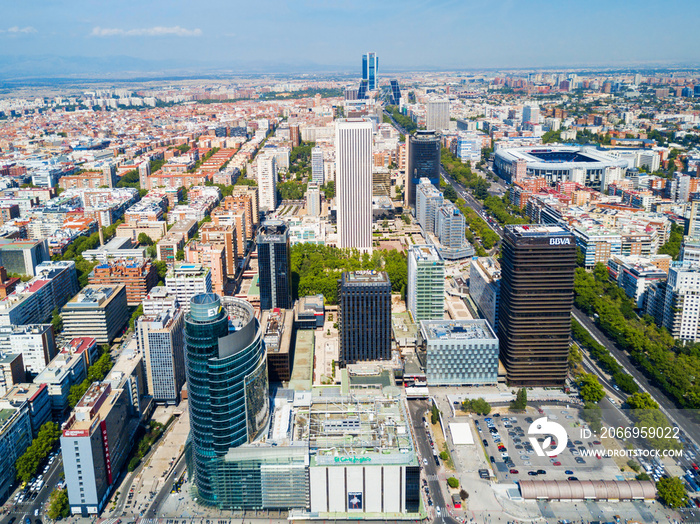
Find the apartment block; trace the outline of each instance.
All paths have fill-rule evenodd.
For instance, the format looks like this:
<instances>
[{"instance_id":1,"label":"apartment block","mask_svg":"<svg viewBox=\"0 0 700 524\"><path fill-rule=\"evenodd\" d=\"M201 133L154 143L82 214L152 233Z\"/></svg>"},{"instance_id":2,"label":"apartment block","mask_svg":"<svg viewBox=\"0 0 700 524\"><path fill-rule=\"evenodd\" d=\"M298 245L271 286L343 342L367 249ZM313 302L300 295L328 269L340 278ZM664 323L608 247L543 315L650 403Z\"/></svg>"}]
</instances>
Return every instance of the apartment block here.
<instances>
[{"instance_id":1,"label":"apartment block","mask_svg":"<svg viewBox=\"0 0 700 524\"><path fill-rule=\"evenodd\" d=\"M100 285L124 284L126 286L127 306L138 306L158 281L158 276L156 268L149 259L111 259L106 262L97 265L89 275L89 284Z\"/></svg>"}]
</instances>

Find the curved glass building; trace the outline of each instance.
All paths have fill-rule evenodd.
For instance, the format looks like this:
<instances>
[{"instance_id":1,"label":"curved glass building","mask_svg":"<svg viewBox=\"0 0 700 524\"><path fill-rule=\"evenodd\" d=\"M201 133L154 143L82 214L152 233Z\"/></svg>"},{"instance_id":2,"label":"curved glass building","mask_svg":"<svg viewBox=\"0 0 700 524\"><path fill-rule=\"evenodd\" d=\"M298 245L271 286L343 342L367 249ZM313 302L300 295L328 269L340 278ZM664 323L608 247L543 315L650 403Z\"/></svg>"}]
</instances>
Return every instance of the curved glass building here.
<instances>
[{"instance_id":1,"label":"curved glass building","mask_svg":"<svg viewBox=\"0 0 700 524\"><path fill-rule=\"evenodd\" d=\"M217 504L216 476L219 463L229 449L256 440L268 426L269 412L268 378L266 355L259 323L250 304L243 300L226 296L224 305L217 294L207 293L194 296L190 302L190 309L185 318L186 366L190 417L190 459L196 487L202 502Z\"/></svg>"}]
</instances>

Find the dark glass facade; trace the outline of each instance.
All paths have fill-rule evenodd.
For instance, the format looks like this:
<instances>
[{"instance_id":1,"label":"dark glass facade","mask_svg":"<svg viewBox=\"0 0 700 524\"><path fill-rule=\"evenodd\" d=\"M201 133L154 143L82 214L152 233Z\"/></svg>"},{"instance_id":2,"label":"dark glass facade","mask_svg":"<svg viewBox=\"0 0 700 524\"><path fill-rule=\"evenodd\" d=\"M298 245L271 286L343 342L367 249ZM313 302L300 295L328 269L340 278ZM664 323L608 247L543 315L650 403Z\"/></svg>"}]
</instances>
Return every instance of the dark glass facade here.
<instances>
[{"instance_id":1,"label":"dark glass facade","mask_svg":"<svg viewBox=\"0 0 700 524\"><path fill-rule=\"evenodd\" d=\"M419 512L420 506L420 466L406 466L405 498L406 504L406 511L410 513L415 513Z\"/></svg>"},{"instance_id":2,"label":"dark glass facade","mask_svg":"<svg viewBox=\"0 0 700 524\"><path fill-rule=\"evenodd\" d=\"M228 311L222 307L219 296L211 293L194 296L191 301L190 310L185 319L186 363L191 430L190 435L191 459L196 487L203 502L217 503L218 496L213 483L220 460L230 448L239 446L257 438L267 425L269 409L266 360L261 331L252 306L243 300L228 298L236 302L236 318L232 318Z\"/></svg>"},{"instance_id":3,"label":"dark glass facade","mask_svg":"<svg viewBox=\"0 0 700 524\"><path fill-rule=\"evenodd\" d=\"M377 78L378 76L379 60L375 53L367 53L362 56L362 80L367 82L367 90L374 90L378 88L378 82Z\"/></svg>"},{"instance_id":4,"label":"dark glass facade","mask_svg":"<svg viewBox=\"0 0 700 524\"><path fill-rule=\"evenodd\" d=\"M293 308L292 295L290 257L290 249L287 225L282 220L269 220L264 222L257 238L261 309L265 310L274 308L289 309Z\"/></svg>"},{"instance_id":5,"label":"dark glass facade","mask_svg":"<svg viewBox=\"0 0 700 524\"><path fill-rule=\"evenodd\" d=\"M576 258L574 237L567 231L557 226L534 225L530 226L509 226L505 229L502 248L499 320L500 357L506 368L508 384L512 386L563 386L567 377L575 262Z\"/></svg>"},{"instance_id":6,"label":"dark glass facade","mask_svg":"<svg viewBox=\"0 0 700 524\"><path fill-rule=\"evenodd\" d=\"M406 201L408 205L415 208L416 200L416 187L422 177L428 178L432 184L439 188L440 176L441 142L440 135L434 131L420 130L409 136L407 167L407 182Z\"/></svg>"},{"instance_id":7,"label":"dark glass facade","mask_svg":"<svg viewBox=\"0 0 700 524\"><path fill-rule=\"evenodd\" d=\"M391 283L386 272L366 271L344 272L338 284L339 309L338 313L340 342L340 358L341 366L359 361L380 360L387 360L391 358Z\"/></svg>"},{"instance_id":8,"label":"dark glass facade","mask_svg":"<svg viewBox=\"0 0 700 524\"><path fill-rule=\"evenodd\" d=\"M392 102L393 105L399 105L401 96L398 80L391 80L390 83L391 84Z\"/></svg>"}]
</instances>

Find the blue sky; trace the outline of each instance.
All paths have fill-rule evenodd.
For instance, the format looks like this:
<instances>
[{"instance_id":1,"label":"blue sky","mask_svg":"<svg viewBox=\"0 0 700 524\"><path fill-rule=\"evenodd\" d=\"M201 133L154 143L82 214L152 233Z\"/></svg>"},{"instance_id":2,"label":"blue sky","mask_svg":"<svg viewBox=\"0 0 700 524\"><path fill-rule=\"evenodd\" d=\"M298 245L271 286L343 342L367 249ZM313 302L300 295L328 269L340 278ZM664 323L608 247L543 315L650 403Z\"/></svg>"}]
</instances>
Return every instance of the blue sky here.
<instances>
[{"instance_id":1,"label":"blue sky","mask_svg":"<svg viewBox=\"0 0 700 524\"><path fill-rule=\"evenodd\" d=\"M157 0L153 1L33 0L4 3L0 20L0 56L39 55L106 57L118 55L150 60L169 60L191 67L242 64L283 64L302 70L318 65L347 69L359 66L361 53L375 50L380 57L380 69L579 66L584 65L643 65L659 63L700 62L699 1L563 0L545 2L536 0L363 0L298 0L204 1Z\"/></svg>"}]
</instances>

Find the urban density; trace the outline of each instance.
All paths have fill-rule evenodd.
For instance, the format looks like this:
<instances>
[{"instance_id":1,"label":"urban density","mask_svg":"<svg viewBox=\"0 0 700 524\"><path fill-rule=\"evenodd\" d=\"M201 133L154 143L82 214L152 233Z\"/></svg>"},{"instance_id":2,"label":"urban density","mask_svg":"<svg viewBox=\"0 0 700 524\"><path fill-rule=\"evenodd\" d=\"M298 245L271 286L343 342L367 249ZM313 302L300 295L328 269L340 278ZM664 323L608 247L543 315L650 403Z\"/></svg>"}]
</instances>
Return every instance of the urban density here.
<instances>
[{"instance_id":1,"label":"urban density","mask_svg":"<svg viewBox=\"0 0 700 524\"><path fill-rule=\"evenodd\" d=\"M371 44L352 42L354 67L335 71L258 73L254 67L231 74L126 77L103 75L39 79L0 79L0 524L36 524L59 521L86 524L226 524L336 521L470 523L700 523L700 84L700 69L688 66L533 67L411 71ZM126 30L94 27L92 38L176 35L196 39L202 30L165 27ZM37 29L0 27L0 42L32 35Z\"/></svg>"}]
</instances>

